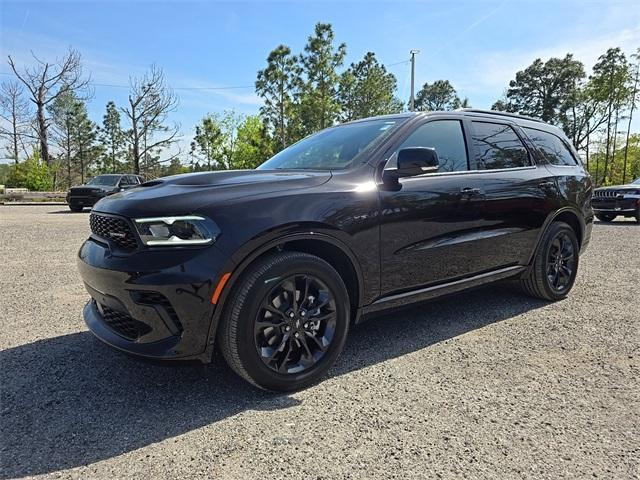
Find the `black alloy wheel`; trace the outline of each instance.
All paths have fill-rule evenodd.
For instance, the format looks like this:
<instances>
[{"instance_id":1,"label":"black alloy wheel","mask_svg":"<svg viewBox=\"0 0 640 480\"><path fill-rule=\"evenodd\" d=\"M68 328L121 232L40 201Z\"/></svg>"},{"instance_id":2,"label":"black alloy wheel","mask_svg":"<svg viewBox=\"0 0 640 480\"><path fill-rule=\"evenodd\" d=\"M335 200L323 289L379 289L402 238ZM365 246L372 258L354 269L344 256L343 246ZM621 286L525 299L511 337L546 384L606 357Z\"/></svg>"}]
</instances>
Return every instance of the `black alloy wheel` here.
<instances>
[{"instance_id":1,"label":"black alloy wheel","mask_svg":"<svg viewBox=\"0 0 640 480\"><path fill-rule=\"evenodd\" d=\"M614 214L599 213L595 215L600 221L605 222L612 222L616 217L616 215Z\"/></svg>"},{"instance_id":2,"label":"black alloy wheel","mask_svg":"<svg viewBox=\"0 0 640 480\"><path fill-rule=\"evenodd\" d=\"M579 263L579 245L576 233L571 226L563 222L557 221L551 224L544 233L532 262L527 270L520 279L520 285L524 292L534 297L552 301L563 299L569 293L575 281Z\"/></svg>"},{"instance_id":3,"label":"black alloy wheel","mask_svg":"<svg viewBox=\"0 0 640 480\"><path fill-rule=\"evenodd\" d=\"M291 251L281 251L256 259L234 284L225 301L216 340L227 363L241 377L260 388L279 391L289 391L301 389L320 380L333 364L342 350L347 336L351 309L348 292L342 279L335 269L323 259L307 253Z\"/></svg>"},{"instance_id":4,"label":"black alloy wheel","mask_svg":"<svg viewBox=\"0 0 640 480\"><path fill-rule=\"evenodd\" d=\"M265 298L256 318L254 328L255 346L263 362L271 369L279 373L298 373L309 369L323 357L335 335L337 315L334 298L326 285L319 279L312 275L299 274L289 277L275 285Z\"/></svg>"},{"instance_id":5,"label":"black alloy wheel","mask_svg":"<svg viewBox=\"0 0 640 480\"><path fill-rule=\"evenodd\" d=\"M547 257L546 273L549 284L556 292L563 293L567 288L572 280L576 263L576 254L573 243L566 232L559 232L551 242Z\"/></svg>"}]
</instances>

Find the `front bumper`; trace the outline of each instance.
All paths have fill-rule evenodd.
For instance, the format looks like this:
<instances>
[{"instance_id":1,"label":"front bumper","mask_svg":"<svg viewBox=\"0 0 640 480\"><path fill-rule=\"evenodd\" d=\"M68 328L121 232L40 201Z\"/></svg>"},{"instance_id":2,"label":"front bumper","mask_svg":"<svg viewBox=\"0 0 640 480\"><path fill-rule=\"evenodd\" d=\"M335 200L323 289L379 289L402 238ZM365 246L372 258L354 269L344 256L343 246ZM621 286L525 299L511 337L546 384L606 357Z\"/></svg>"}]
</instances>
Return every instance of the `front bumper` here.
<instances>
[{"instance_id":1,"label":"front bumper","mask_svg":"<svg viewBox=\"0 0 640 480\"><path fill-rule=\"evenodd\" d=\"M83 313L87 326L99 339L116 348L137 355L160 359L198 359L206 362L210 360L215 330L211 328L214 306L210 303L214 288L226 258L214 245L204 248L172 248L154 250L150 249L142 250L126 255L114 255L109 246L90 237L81 247L77 261L78 269L91 299L84 308Z\"/></svg>"},{"instance_id":2,"label":"front bumper","mask_svg":"<svg viewBox=\"0 0 640 480\"><path fill-rule=\"evenodd\" d=\"M602 198L594 197L592 200L592 207L595 213L613 214L623 216L634 216L640 207L640 196L636 195L625 195L625 196Z\"/></svg>"}]
</instances>

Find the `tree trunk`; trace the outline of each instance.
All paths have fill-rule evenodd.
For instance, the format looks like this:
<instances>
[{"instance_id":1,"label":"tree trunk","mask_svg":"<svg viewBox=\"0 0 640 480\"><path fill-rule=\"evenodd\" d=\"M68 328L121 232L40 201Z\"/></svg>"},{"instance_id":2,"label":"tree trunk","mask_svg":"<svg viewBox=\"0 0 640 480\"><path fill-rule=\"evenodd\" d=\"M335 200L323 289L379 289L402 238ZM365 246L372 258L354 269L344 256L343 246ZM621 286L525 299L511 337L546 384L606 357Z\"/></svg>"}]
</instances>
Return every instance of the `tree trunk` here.
<instances>
[{"instance_id":1,"label":"tree trunk","mask_svg":"<svg viewBox=\"0 0 640 480\"><path fill-rule=\"evenodd\" d=\"M50 164L50 160L47 142L47 128L43 102L39 102L37 105L37 111L38 133L40 145L40 150L41 158L45 163L48 167Z\"/></svg>"},{"instance_id":2,"label":"tree trunk","mask_svg":"<svg viewBox=\"0 0 640 480\"><path fill-rule=\"evenodd\" d=\"M617 143L618 122L619 120L619 106L616 106L615 111L615 116L612 147L612 152L610 164L610 171L612 177L613 175L615 164L615 159Z\"/></svg>"}]
</instances>

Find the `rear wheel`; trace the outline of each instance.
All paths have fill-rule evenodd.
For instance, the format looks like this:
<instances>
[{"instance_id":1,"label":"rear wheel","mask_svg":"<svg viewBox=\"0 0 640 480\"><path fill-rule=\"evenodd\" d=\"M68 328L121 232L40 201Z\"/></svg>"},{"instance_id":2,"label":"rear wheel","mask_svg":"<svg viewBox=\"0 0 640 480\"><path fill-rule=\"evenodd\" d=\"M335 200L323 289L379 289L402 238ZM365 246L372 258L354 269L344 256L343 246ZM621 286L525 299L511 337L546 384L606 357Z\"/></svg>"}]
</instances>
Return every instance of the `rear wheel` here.
<instances>
[{"instance_id":1,"label":"rear wheel","mask_svg":"<svg viewBox=\"0 0 640 480\"><path fill-rule=\"evenodd\" d=\"M280 252L259 260L240 278L231 295L231 303L225 307L218 335L218 341L226 361L237 374L258 387L271 390L288 391L303 388L319 380L333 364L343 348L348 329L349 317L349 302L346 288L340 276L328 263L316 256L298 252Z\"/></svg>"},{"instance_id":2,"label":"rear wheel","mask_svg":"<svg viewBox=\"0 0 640 480\"><path fill-rule=\"evenodd\" d=\"M81 206L69 204L69 209L73 212L81 212L83 211L83 207Z\"/></svg>"},{"instance_id":3,"label":"rear wheel","mask_svg":"<svg viewBox=\"0 0 640 480\"><path fill-rule=\"evenodd\" d=\"M598 219L604 222L609 222L613 221L616 217L616 215L615 214L611 214L599 213L595 215Z\"/></svg>"},{"instance_id":4,"label":"rear wheel","mask_svg":"<svg viewBox=\"0 0 640 480\"><path fill-rule=\"evenodd\" d=\"M577 272L579 260L579 246L575 232L568 224L561 222L553 222L545 233L530 269L521 280L521 287L528 294L535 297L553 301L566 297L574 283Z\"/></svg>"}]
</instances>

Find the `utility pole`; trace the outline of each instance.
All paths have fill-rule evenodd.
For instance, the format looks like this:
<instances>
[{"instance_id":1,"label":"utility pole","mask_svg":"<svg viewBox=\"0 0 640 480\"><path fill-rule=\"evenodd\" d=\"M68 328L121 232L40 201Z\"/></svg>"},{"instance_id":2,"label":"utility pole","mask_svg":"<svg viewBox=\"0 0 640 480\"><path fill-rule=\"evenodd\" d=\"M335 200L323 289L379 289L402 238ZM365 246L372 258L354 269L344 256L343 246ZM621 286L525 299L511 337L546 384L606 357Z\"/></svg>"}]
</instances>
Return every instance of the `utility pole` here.
<instances>
[{"instance_id":1,"label":"utility pole","mask_svg":"<svg viewBox=\"0 0 640 480\"><path fill-rule=\"evenodd\" d=\"M411 80L410 95L409 110L414 112L414 91L415 69L415 55L420 51L415 49L414 49L410 51L411 59Z\"/></svg>"}]
</instances>

